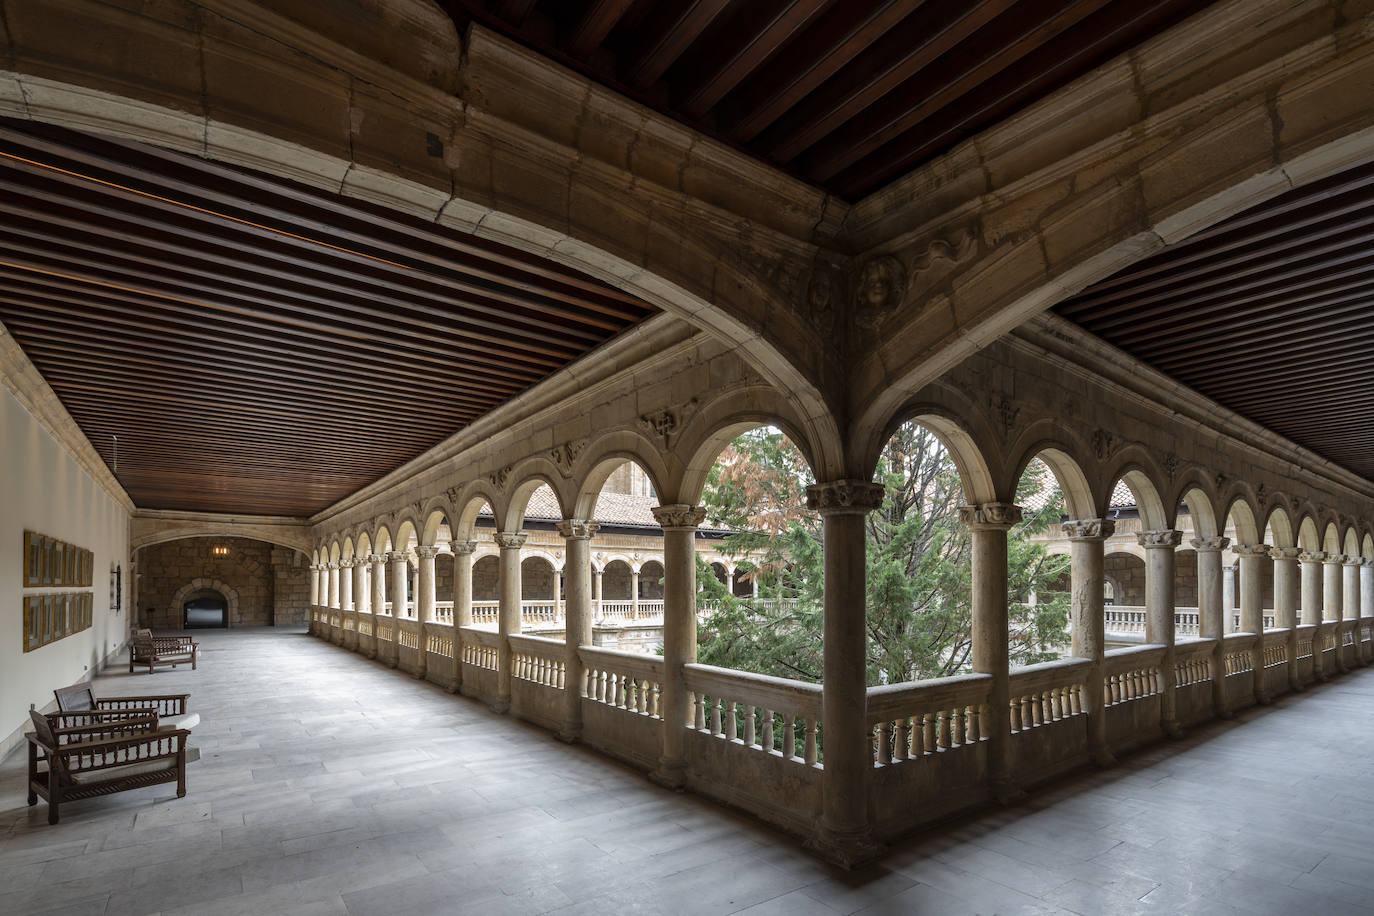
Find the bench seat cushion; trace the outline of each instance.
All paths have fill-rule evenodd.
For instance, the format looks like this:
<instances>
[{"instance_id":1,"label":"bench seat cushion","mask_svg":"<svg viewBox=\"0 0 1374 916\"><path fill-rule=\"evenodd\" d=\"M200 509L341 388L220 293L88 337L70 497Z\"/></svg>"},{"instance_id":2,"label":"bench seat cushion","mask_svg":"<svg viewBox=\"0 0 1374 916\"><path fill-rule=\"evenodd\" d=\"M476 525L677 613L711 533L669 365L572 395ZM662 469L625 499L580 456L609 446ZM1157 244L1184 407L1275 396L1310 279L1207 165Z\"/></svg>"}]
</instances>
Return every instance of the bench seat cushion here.
<instances>
[{"instance_id":1,"label":"bench seat cushion","mask_svg":"<svg viewBox=\"0 0 1374 916\"><path fill-rule=\"evenodd\" d=\"M77 785L96 783L120 778L165 770L176 770L176 757L165 757L151 760L147 760L115 767L110 767L72 774L71 781ZM187 764L199 759L199 748L186 748Z\"/></svg>"}]
</instances>

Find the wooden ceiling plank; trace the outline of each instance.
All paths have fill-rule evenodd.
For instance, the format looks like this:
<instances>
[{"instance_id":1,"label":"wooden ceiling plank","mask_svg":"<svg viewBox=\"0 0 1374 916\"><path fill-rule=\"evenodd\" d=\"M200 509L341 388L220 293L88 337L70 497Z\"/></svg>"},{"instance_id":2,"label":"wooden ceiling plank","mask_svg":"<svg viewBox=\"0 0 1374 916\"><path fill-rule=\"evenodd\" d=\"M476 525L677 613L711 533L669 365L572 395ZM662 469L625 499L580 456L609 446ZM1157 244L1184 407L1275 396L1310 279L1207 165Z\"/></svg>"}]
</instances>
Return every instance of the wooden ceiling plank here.
<instances>
[{"instance_id":1,"label":"wooden ceiling plank","mask_svg":"<svg viewBox=\"0 0 1374 916\"><path fill-rule=\"evenodd\" d=\"M666 29L655 39L644 43L636 57L627 67L628 80L632 85L642 89L656 82L712 21L721 12L729 5L730 0L685 0L685 5L678 7L675 14L669 19Z\"/></svg>"},{"instance_id":2,"label":"wooden ceiling plank","mask_svg":"<svg viewBox=\"0 0 1374 916\"><path fill-rule=\"evenodd\" d=\"M585 57L601 45L605 38L620 20L635 0L594 0L571 35L568 44L569 53L578 57Z\"/></svg>"}]
</instances>

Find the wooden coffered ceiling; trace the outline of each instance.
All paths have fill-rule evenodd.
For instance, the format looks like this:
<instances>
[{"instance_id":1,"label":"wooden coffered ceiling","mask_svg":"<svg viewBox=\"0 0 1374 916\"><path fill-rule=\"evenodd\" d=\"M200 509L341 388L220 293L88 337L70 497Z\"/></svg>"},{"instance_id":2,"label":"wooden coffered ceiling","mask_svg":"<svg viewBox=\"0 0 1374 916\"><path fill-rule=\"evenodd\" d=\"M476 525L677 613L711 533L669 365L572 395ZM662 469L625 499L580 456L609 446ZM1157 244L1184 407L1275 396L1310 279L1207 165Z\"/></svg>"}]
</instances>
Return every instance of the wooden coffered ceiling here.
<instances>
[{"instance_id":1,"label":"wooden coffered ceiling","mask_svg":"<svg viewBox=\"0 0 1374 916\"><path fill-rule=\"evenodd\" d=\"M1290 192L1225 221L1107 279L1057 307L1058 313L1205 395L1367 479L1374 480L1374 256L1374 163Z\"/></svg>"},{"instance_id":2,"label":"wooden coffered ceiling","mask_svg":"<svg viewBox=\"0 0 1374 916\"><path fill-rule=\"evenodd\" d=\"M846 199L858 199L1210 4L1206 0L674 0L439 0L461 30L474 20L647 105Z\"/></svg>"},{"instance_id":3,"label":"wooden coffered ceiling","mask_svg":"<svg viewBox=\"0 0 1374 916\"><path fill-rule=\"evenodd\" d=\"M655 311L650 305L552 262L350 199L153 147L101 139L36 124L0 119L0 317L106 462L113 466L118 437L117 478L140 508L304 516L326 507L430 448L486 412Z\"/></svg>"}]
</instances>

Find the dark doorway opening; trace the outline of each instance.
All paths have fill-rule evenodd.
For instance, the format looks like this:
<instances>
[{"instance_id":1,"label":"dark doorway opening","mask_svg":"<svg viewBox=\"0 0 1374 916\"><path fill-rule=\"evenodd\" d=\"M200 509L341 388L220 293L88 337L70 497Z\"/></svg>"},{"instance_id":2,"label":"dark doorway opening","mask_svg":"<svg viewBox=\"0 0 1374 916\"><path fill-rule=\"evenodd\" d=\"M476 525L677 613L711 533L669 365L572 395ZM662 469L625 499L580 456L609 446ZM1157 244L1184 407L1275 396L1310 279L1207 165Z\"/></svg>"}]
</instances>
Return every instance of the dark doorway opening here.
<instances>
[{"instance_id":1,"label":"dark doorway opening","mask_svg":"<svg viewBox=\"0 0 1374 916\"><path fill-rule=\"evenodd\" d=\"M227 600L219 591L208 590L197 593L184 603L184 628L226 628L228 624L228 611Z\"/></svg>"}]
</instances>

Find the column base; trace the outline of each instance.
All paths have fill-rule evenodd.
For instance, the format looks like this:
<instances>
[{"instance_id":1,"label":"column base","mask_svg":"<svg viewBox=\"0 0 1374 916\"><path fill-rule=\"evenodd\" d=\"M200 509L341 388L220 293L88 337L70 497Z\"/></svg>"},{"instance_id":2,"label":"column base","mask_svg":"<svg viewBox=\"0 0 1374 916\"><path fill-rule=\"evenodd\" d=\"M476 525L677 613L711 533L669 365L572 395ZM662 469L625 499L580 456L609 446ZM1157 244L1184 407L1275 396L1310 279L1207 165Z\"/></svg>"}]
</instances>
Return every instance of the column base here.
<instances>
[{"instance_id":1,"label":"column base","mask_svg":"<svg viewBox=\"0 0 1374 916\"><path fill-rule=\"evenodd\" d=\"M1012 806L1020 803L1028 798L1027 793L1012 781L1005 779L995 779L989 782L989 791L992 798L996 803L1005 806Z\"/></svg>"},{"instance_id":2,"label":"column base","mask_svg":"<svg viewBox=\"0 0 1374 916\"><path fill-rule=\"evenodd\" d=\"M1104 769L1108 769L1116 766L1118 761L1108 748L1103 747L1094 749L1090 751L1090 758L1093 764L1099 768Z\"/></svg>"},{"instance_id":3,"label":"column base","mask_svg":"<svg viewBox=\"0 0 1374 916\"><path fill-rule=\"evenodd\" d=\"M454 695L458 694L461 689L461 682L455 681L450 681L448 685L445 686L445 692Z\"/></svg>"},{"instance_id":4,"label":"column base","mask_svg":"<svg viewBox=\"0 0 1374 916\"><path fill-rule=\"evenodd\" d=\"M491 711L499 715L504 715L509 713L511 706L511 702L510 698L497 698L490 703L489 707Z\"/></svg>"},{"instance_id":5,"label":"column base","mask_svg":"<svg viewBox=\"0 0 1374 916\"><path fill-rule=\"evenodd\" d=\"M560 741L567 744L578 744L581 740L581 728L580 727L566 727L555 732L555 737Z\"/></svg>"},{"instance_id":6,"label":"column base","mask_svg":"<svg viewBox=\"0 0 1374 916\"><path fill-rule=\"evenodd\" d=\"M872 861L882 855L886 848L874 839L869 829L853 830L835 830L822 824L814 835L804 843L805 847L827 861L846 869L851 869Z\"/></svg>"},{"instance_id":7,"label":"column base","mask_svg":"<svg viewBox=\"0 0 1374 916\"><path fill-rule=\"evenodd\" d=\"M682 760L665 760L661 759L658 768L649 774L649 779L659 786L670 789L680 791L686 787L687 781L687 763Z\"/></svg>"},{"instance_id":8,"label":"column base","mask_svg":"<svg viewBox=\"0 0 1374 916\"><path fill-rule=\"evenodd\" d=\"M1185 735L1185 731L1179 722L1175 721L1164 722L1160 724L1165 735L1172 739L1182 739Z\"/></svg>"}]
</instances>

